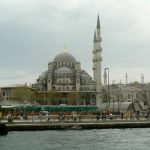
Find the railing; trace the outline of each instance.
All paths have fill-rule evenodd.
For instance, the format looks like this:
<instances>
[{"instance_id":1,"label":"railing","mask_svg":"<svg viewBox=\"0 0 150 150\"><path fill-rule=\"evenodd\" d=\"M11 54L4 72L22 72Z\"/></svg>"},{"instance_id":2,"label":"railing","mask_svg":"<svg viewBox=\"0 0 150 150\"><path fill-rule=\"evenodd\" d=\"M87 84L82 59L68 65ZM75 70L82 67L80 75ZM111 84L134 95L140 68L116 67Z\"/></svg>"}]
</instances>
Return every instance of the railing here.
<instances>
[{"instance_id":1,"label":"railing","mask_svg":"<svg viewBox=\"0 0 150 150\"><path fill-rule=\"evenodd\" d=\"M134 118L131 118L129 115L127 118L125 117L122 119L120 115L111 115L113 116L107 115L104 116L100 115L56 115L42 116L38 115L40 116L34 116L28 115L27 118L24 118L24 116L13 116L13 122L69 122L67 123L72 122L94 122L101 121L116 120L140 120L138 119L142 120L149 120L150 118L145 118L145 116L141 115L143 116L139 115L141 116L137 119L137 118L135 115ZM7 122L7 117L5 116L3 116L2 122Z\"/></svg>"}]
</instances>

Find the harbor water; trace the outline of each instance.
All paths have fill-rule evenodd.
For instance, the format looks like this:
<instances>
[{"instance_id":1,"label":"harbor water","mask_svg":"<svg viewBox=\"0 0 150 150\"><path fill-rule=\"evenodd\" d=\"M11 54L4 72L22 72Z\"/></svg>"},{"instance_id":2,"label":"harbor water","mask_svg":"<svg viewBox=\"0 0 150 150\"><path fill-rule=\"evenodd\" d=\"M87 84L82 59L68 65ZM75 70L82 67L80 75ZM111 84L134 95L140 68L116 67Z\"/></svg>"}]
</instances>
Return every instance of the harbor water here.
<instances>
[{"instance_id":1,"label":"harbor water","mask_svg":"<svg viewBox=\"0 0 150 150\"><path fill-rule=\"evenodd\" d=\"M0 136L0 150L149 150L150 148L150 129L148 128L137 128L135 129L110 129L88 130L78 130L48 131L22 131L24 132L17 131L9 132L8 135L4 136Z\"/></svg>"}]
</instances>

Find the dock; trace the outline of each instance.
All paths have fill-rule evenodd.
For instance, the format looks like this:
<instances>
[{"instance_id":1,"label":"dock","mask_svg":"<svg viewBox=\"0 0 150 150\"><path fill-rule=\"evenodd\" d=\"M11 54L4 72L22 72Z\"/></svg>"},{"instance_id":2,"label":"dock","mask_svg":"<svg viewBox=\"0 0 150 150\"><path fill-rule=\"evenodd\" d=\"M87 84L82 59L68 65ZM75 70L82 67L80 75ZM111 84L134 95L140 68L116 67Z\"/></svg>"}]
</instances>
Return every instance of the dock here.
<instances>
[{"instance_id":1,"label":"dock","mask_svg":"<svg viewBox=\"0 0 150 150\"><path fill-rule=\"evenodd\" d=\"M116 129L133 128L150 128L150 121L142 121L144 120L138 121L131 121L127 120L129 121L107 121L89 122L54 122L45 122L39 123L35 122L25 122L7 123L5 124L7 128L8 131L30 131L47 130L71 130L78 129L82 130L93 129Z\"/></svg>"}]
</instances>

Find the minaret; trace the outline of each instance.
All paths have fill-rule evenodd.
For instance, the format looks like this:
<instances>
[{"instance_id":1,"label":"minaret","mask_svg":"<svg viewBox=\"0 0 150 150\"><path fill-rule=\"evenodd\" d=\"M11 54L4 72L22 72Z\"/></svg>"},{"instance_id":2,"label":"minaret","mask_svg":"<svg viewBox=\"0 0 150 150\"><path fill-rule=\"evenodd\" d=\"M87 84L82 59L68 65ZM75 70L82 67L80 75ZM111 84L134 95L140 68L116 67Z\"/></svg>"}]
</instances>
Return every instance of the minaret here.
<instances>
[{"instance_id":1,"label":"minaret","mask_svg":"<svg viewBox=\"0 0 150 150\"><path fill-rule=\"evenodd\" d=\"M99 14L97 20L97 25L96 32L94 34L94 43L93 58L93 77L96 82L97 98L97 106L98 104L98 107L101 102L101 92L102 88L101 77L101 65L102 59L101 54L102 50L101 43L102 39L101 36L100 25Z\"/></svg>"},{"instance_id":2,"label":"minaret","mask_svg":"<svg viewBox=\"0 0 150 150\"><path fill-rule=\"evenodd\" d=\"M93 57L93 77L94 81L98 80L96 79L97 75L97 71L96 67L97 69L96 62L96 30L94 33L94 41L93 39L94 44Z\"/></svg>"}]
</instances>

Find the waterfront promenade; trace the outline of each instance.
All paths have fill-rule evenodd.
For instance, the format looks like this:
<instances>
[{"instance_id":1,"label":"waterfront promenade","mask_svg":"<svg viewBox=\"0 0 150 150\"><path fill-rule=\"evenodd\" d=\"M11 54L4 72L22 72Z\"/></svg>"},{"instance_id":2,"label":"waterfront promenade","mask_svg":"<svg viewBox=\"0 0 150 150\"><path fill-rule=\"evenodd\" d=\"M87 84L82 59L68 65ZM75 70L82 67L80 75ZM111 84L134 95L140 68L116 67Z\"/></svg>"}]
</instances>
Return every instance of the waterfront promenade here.
<instances>
[{"instance_id":1,"label":"waterfront promenade","mask_svg":"<svg viewBox=\"0 0 150 150\"><path fill-rule=\"evenodd\" d=\"M46 130L75 130L94 129L107 129L122 128L120 129L127 128L150 128L150 120L148 120L144 118L140 118L140 120L133 119L135 120L125 119L122 120L118 117L117 116L114 120L110 120L108 117L106 120L101 120L103 119L98 120L97 121L96 116L92 115L93 116L82 116L81 118L77 118L77 120L72 120L72 118L68 118L71 116L69 116L63 120L59 120L56 115L48 121L46 117L42 118L38 118L37 116L33 118L30 116L29 115L28 120L20 119L21 120L15 119L14 118L13 122L8 122L6 119L2 120L2 123L6 125L8 131L27 131Z\"/></svg>"},{"instance_id":2,"label":"waterfront promenade","mask_svg":"<svg viewBox=\"0 0 150 150\"><path fill-rule=\"evenodd\" d=\"M116 120L118 121L106 121L88 122L50 122L22 122L6 123L6 125L8 129L8 131L22 131L45 130L62 130L73 129L71 130L78 129L102 129L119 128L150 128L150 121L146 121L142 120L138 121L120 121Z\"/></svg>"}]
</instances>

